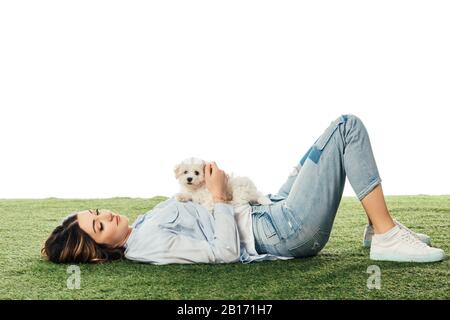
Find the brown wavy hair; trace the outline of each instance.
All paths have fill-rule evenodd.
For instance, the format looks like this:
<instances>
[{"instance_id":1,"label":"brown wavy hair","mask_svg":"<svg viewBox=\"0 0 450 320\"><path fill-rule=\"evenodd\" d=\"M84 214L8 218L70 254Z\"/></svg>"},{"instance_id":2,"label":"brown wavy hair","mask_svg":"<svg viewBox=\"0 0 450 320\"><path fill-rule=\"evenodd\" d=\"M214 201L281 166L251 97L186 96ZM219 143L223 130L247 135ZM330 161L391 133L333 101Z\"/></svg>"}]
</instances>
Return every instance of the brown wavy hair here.
<instances>
[{"instance_id":1,"label":"brown wavy hair","mask_svg":"<svg viewBox=\"0 0 450 320\"><path fill-rule=\"evenodd\" d=\"M96 263L120 259L124 257L124 247L115 248L108 245L96 243L85 231L79 227L76 213L69 216L57 227L53 231L46 241L40 253L48 260L55 263Z\"/></svg>"}]
</instances>

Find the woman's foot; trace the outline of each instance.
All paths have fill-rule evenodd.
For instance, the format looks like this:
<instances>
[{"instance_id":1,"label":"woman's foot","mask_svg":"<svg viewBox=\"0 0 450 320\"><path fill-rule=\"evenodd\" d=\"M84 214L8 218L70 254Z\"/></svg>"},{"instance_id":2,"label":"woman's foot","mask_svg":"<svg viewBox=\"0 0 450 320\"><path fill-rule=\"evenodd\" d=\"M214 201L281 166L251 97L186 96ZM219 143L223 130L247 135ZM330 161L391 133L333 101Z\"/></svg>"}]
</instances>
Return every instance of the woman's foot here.
<instances>
[{"instance_id":1,"label":"woman's foot","mask_svg":"<svg viewBox=\"0 0 450 320\"><path fill-rule=\"evenodd\" d=\"M421 241L409 231L404 229L397 225L395 227L383 234L377 234L373 235L371 243L370 256L371 260L391 261L400 262L434 262L443 260L445 257L444 251L440 249L431 247Z\"/></svg>"},{"instance_id":2,"label":"woman's foot","mask_svg":"<svg viewBox=\"0 0 450 320\"><path fill-rule=\"evenodd\" d=\"M396 220L394 218L394 223L400 227L401 228L408 231L419 239L419 240L428 245L431 245L431 239L428 235L419 233L416 233L405 226ZM372 238L374 234L374 229L372 225L366 225L364 232L363 239L363 247L370 248L372 240Z\"/></svg>"}]
</instances>

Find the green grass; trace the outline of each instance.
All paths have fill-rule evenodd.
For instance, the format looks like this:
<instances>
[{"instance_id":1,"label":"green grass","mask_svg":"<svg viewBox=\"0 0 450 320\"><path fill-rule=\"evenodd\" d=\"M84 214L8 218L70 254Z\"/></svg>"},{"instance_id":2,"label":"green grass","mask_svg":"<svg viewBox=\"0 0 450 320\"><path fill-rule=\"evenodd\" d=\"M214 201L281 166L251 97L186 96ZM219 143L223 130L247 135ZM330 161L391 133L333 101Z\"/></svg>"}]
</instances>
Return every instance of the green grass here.
<instances>
[{"instance_id":1,"label":"green grass","mask_svg":"<svg viewBox=\"0 0 450 320\"><path fill-rule=\"evenodd\" d=\"M81 289L71 290L67 288L67 265L58 265L47 262L40 257L39 249L53 228L70 212L87 208L108 208L130 216L130 221L153 207L166 197L156 197L151 199L131 198L121 198L86 200L45 199L39 200L0 200L0 299L450 299L449 261L430 264L421 264L378 262L368 260L369 251L361 247L361 236L366 222L362 207L356 198L344 198L339 209L330 241L318 256L306 259L255 263L247 265L239 264L217 265L179 265L157 266L126 261L112 262L99 265L81 265ZM449 254L450 196L389 196L387 200L391 213L406 225L419 232L424 232L432 237L434 245L442 248ZM381 290L368 290L366 285L368 276L366 270L369 265L378 265L381 269Z\"/></svg>"}]
</instances>

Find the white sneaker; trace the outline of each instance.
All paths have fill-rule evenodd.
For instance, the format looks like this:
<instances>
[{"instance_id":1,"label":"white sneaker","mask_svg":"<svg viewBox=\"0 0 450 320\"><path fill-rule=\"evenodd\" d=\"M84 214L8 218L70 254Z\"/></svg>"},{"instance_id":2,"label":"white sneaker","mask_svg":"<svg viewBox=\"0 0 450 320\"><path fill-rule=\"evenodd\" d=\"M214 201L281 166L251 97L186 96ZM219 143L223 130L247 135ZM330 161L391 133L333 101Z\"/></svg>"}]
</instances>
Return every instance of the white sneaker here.
<instances>
[{"instance_id":1,"label":"white sneaker","mask_svg":"<svg viewBox=\"0 0 450 320\"><path fill-rule=\"evenodd\" d=\"M394 219L395 224L399 226L401 228L408 231L416 237L421 241L428 245L431 245L431 237L425 234L420 233L416 233L405 226L396 220ZM365 230L364 228L363 243L363 247L368 248L370 248L373 235L374 235L374 230L372 225L366 225Z\"/></svg>"},{"instance_id":2,"label":"white sneaker","mask_svg":"<svg viewBox=\"0 0 450 320\"><path fill-rule=\"evenodd\" d=\"M370 253L370 259L373 260L389 261L404 262L434 262L443 260L445 257L444 251L440 249L431 247L421 241L410 232L396 225L395 227L386 233L390 235L382 234L384 235L375 234L372 238Z\"/></svg>"}]
</instances>

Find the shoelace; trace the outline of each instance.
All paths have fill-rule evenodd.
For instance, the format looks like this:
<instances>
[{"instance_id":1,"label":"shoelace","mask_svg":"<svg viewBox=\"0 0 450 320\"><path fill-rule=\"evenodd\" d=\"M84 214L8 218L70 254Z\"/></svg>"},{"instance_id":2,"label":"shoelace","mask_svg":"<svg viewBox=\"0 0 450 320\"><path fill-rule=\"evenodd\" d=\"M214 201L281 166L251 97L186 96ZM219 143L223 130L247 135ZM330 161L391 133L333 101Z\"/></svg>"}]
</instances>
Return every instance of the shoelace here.
<instances>
[{"instance_id":1,"label":"shoelace","mask_svg":"<svg viewBox=\"0 0 450 320\"><path fill-rule=\"evenodd\" d=\"M414 246L422 248L428 247L428 245L422 242L415 236L411 233L406 230L403 231L406 231L401 234L401 238L402 240L411 244Z\"/></svg>"},{"instance_id":2,"label":"shoelace","mask_svg":"<svg viewBox=\"0 0 450 320\"><path fill-rule=\"evenodd\" d=\"M396 220L394 218L394 223L395 223L402 229L406 231L412 235L414 237L420 240L416 233L408 228L407 227Z\"/></svg>"}]
</instances>

